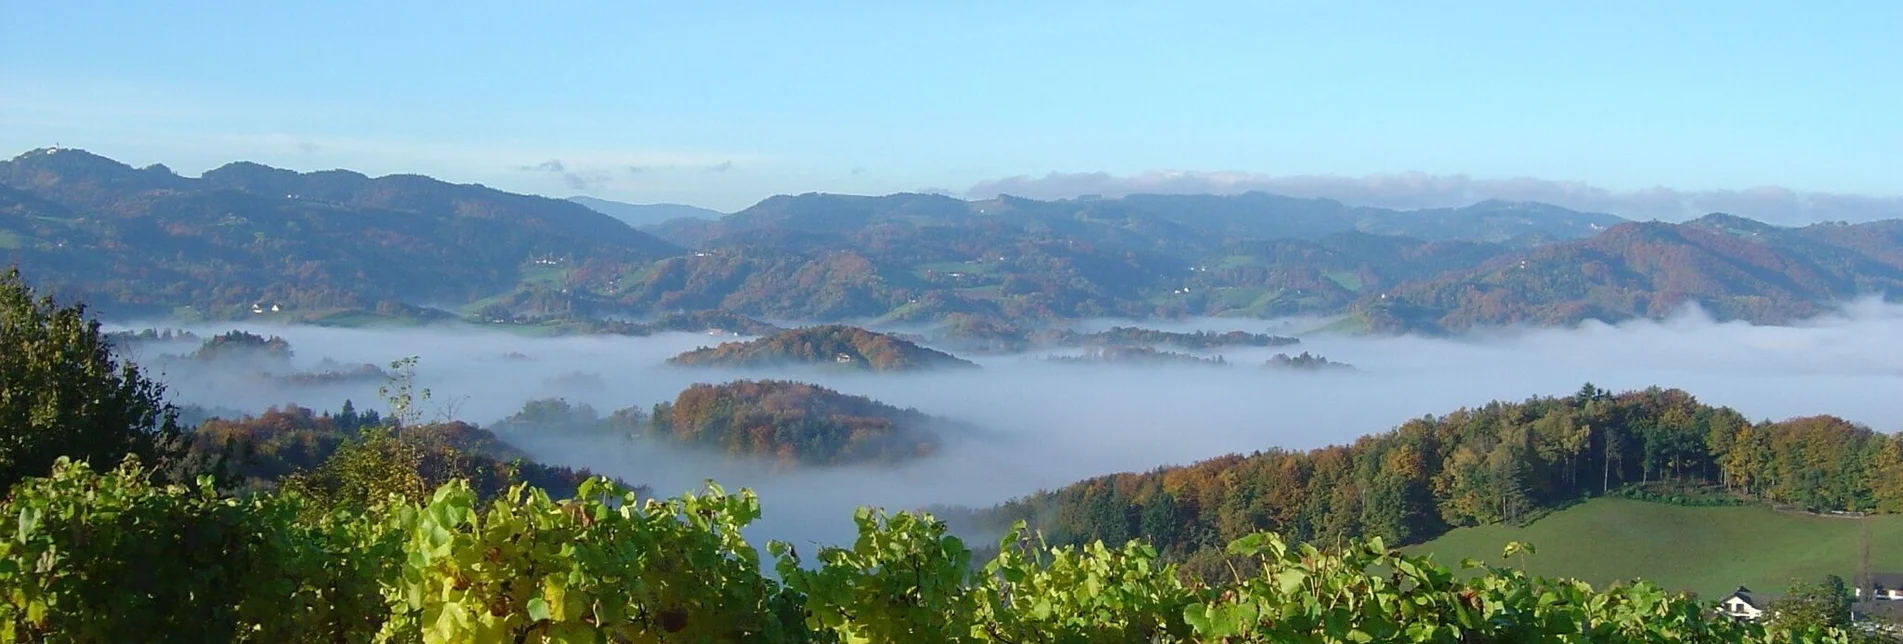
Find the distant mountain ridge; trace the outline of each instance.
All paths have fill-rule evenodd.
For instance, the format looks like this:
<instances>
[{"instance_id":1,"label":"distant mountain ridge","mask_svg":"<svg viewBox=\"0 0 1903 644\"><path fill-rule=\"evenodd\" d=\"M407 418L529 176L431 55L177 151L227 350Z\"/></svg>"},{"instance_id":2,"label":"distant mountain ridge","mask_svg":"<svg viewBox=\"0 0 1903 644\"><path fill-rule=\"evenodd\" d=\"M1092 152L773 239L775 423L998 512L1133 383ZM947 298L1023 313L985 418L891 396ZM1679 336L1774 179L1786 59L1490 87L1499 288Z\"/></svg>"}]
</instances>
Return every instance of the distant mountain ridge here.
<instances>
[{"instance_id":1,"label":"distant mountain ridge","mask_svg":"<svg viewBox=\"0 0 1903 644\"><path fill-rule=\"evenodd\" d=\"M1691 302L1720 319L1740 319L1768 323L1787 323L1825 311L1828 306L1865 295L1903 296L1903 220L1850 225L1817 224L1801 228L1783 228L1728 215L1715 214L1682 224L1652 222L1623 224L1595 237L1537 248L1495 258L1480 266L1411 282L1356 304L1373 329L1387 331L1457 330L1484 325L1522 324L1547 325L1669 315Z\"/></svg>"},{"instance_id":2,"label":"distant mountain ridge","mask_svg":"<svg viewBox=\"0 0 1903 644\"><path fill-rule=\"evenodd\" d=\"M636 228L658 224L677 219L698 219L711 220L720 218L726 214L715 210L686 205L669 203L637 204L614 201L585 196L572 196L569 200L620 220Z\"/></svg>"},{"instance_id":3,"label":"distant mountain ridge","mask_svg":"<svg viewBox=\"0 0 1903 644\"><path fill-rule=\"evenodd\" d=\"M1492 324L1554 324L1662 315L1694 301L1721 318L1786 323L1848 298L1898 291L1903 245L1897 222L1784 228L1721 214L1682 224L1641 223L1535 203L1487 201L1460 208L1401 211L1266 194L1156 195L1041 201L1007 196L973 202L930 193L859 196L816 193L777 196L730 215L670 219L638 229L580 203L402 175L373 178L349 171L296 172L239 161L188 179L160 165L137 169L81 150L43 148L0 163L0 252L49 291L86 300L111 316L281 317L285 320L454 317L485 324L534 324L716 312L763 320L923 326L976 318L1030 329L1063 319L1347 315L1352 328L1438 332Z\"/></svg>"},{"instance_id":4,"label":"distant mountain ridge","mask_svg":"<svg viewBox=\"0 0 1903 644\"><path fill-rule=\"evenodd\" d=\"M43 148L0 163L0 252L12 252L40 283L112 311L130 314L171 313L174 307L190 307L205 315L236 314L257 302L306 309L344 308L371 309L383 303L461 303L514 288L538 261L548 264L636 267L681 250L578 204L407 175L372 178L345 170L301 173L244 162L226 165L195 179L178 176L162 166L138 169L80 150Z\"/></svg>"}]
</instances>

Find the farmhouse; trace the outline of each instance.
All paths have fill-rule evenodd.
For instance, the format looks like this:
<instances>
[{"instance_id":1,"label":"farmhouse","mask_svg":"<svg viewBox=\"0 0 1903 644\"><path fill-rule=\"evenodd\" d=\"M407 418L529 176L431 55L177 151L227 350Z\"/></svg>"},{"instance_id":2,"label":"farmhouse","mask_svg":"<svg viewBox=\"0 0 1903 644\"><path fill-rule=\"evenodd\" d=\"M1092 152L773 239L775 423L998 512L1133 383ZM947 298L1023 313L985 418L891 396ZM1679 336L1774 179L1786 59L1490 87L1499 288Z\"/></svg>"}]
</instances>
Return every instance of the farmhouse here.
<instances>
[{"instance_id":1,"label":"farmhouse","mask_svg":"<svg viewBox=\"0 0 1903 644\"><path fill-rule=\"evenodd\" d=\"M1878 601L1892 601L1903 600L1903 573L1870 573L1867 580L1863 575L1858 575L1855 582L1853 593L1857 600L1863 600L1865 589L1872 589L1871 599Z\"/></svg>"},{"instance_id":2,"label":"farmhouse","mask_svg":"<svg viewBox=\"0 0 1903 644\"><path fill-rule=\"evenodd\" d=\"M1759 619L1764 613L1769 603L1767 598L1754 596L1748 588L1741 586L1718 603L1718 612L1733 618L1753 621Z\"/></svg>"}]
</instances>

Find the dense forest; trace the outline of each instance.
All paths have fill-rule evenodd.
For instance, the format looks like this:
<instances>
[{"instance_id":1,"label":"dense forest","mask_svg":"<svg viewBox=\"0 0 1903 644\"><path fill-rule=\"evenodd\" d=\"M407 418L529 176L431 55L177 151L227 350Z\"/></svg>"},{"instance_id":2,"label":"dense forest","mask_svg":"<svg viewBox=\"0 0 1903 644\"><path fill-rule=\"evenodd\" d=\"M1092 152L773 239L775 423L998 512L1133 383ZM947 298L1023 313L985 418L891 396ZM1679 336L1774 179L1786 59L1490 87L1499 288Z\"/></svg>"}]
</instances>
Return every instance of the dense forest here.
<instances>
[{"instance_id":1,"label":"dense forest","mask_svg":"<svg viewBox=\"0 0 1903 644\"><path fill-rule=\"evenodd\" d=\"M690 366L757 367L799 365L822 365L858 370L883 371L910 371L946 368L973 368L975 364L891 335L843 325L825 325L788 330L752 340L728 342L683 353L669 360L670 364Z\"/></svg>"},{"instance_id":2,"label":"dense forest","mask_svg":"<svg viewBox=\"0 0 1903 644\"><path fill-rule=\"evenodd\" d=\"M1903 436L1887 435L1829 415L1754 423L1729 408L1704 405L1683 391L1657 388L1613 394L1588 385L1574 395L1503 402L1410 421L1390 431L1342 445L1307 451L1274 450L1222 457L1187 466L1101 477L1019 499L977 513L976 520L995 529L1023 519L1057 544L1144 539L1170 559L1216 569L1225 544L1255 531L1271 530L1301 541L1336 544L1356 536L1380 536L1397 545L1423 541L1456 526L1527 521L1550 509L1627 486L1712 487L1769 502L1816 510L1903 512Z\"/></svg>"},{"instance_id":3,"label":"dense forest","mask_svg":"<svg viewBox=\"0 0 1903 644\"><path fill-rule=\"evenodd\" d=\"M655 405L645 435L715 450L731 455L772 459L786 465L834 465L854 463L892 463L930 455L937 450L942 440L936 429L952 426L949 420L935 418L912 409L901 409L861 396L850 396L823 387L797 382L766 380L732 382L718 385L696 384L681 392L674 401Z\"/></svg>"}]
</instances>

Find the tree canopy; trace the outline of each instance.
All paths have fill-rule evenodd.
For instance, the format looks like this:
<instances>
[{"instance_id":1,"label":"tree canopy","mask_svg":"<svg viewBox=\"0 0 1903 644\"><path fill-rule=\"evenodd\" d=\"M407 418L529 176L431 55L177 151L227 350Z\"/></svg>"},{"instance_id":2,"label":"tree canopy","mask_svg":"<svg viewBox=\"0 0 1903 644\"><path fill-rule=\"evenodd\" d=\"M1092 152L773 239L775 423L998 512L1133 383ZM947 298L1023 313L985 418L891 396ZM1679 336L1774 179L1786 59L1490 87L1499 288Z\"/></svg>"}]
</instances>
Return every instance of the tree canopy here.
<instances>
[{"instance_id":1,"label":"tree canopy","mask_svg":"<svg viewBox=\"0 0 1903 644\"><path fill-rule=\"evenodd\" d=\"M62 306L49 296L37 296L16 268L0 273L0 486L9 486L27 476L44 476L61 456L106 466L131 453L156 463L175 450L178 433L176 409L164 401L164 386L148 378L137 365L117 359L97 320L81 304Z\"/></svg>"}]
</instances>

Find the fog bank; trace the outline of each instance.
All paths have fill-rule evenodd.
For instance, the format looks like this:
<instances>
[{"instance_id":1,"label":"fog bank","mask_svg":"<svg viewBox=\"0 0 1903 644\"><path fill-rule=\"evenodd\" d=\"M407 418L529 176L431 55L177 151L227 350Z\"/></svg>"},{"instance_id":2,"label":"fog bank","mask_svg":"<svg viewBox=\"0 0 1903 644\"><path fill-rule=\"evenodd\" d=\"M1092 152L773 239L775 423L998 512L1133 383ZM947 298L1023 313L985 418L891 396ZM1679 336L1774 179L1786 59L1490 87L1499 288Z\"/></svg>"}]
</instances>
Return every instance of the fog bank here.
<instances>
[{"instance_id":1,"label":"fog bank","mask_svg":"<svg viewBox=\"0 0 1903 644\"><path fill-rule=\"evenodd\" d=\"M1795 327L1767 327L1715 322L1693 311L1662 322L1592 323L1571 329L1477 331L1457 338L1310 336L1294 347L1230 349L1199 354L1223 356L1232 365L1157 367L1050 364L1028 356L970 356L983 370L916 374L868 374L793 369L743 372L667 367L667 356L722 340L692 333L647 337L532 337L472 327L388 330L239 325L253 333L282 336L292 344L297 368L312 369L321 361L385 364L401 356L419 355L418 385L434 391L425 416L452 417L487 426L535 398L560 397L606 411L669 400L690 383L773 377L801 380L974 424L981 429L970 436L950 436L940 454L905 465L777 472L763 466L614 439L514 441L546 462L590 467L673 495L714 477L730 489L748 485L760 492L766 513L756 536L841 542L851 536L851 508L864 503L904 509L938 503L987 504L1105 473L1143 470L1235 452L1330 445L1391 428L1407 419L1501 399L1570 394L1586 381L1615 391L1656 385L1686 389L1707 403L1732 406L1755 420L1830 413L1891 432L1903 425L1903 409L1893 403L1903 392L1903 307L1864 301ZM284 402L333 411L348 397L360 408L381 408L375 380L301 387L258 377L253 369L205 370L172 364L162 375L174 401L255 412ZM1273 353L1309 351L1358 367L1348 372L1290 372L1259 367ZM1273 321L1214 319L1171 325L1176 328L1288 333L1289 325ZM158 352L186 353L192 346L143 347L136 358L151 362ZM234 327L220 326L193 330L208 336Z\"/></svg>"}]
</instances>

